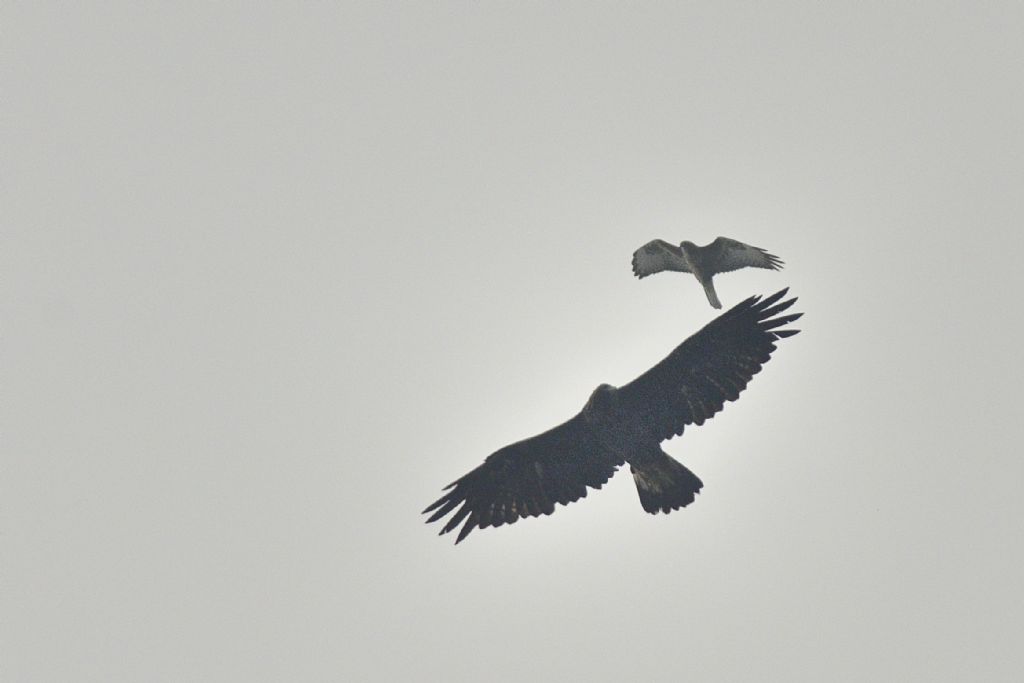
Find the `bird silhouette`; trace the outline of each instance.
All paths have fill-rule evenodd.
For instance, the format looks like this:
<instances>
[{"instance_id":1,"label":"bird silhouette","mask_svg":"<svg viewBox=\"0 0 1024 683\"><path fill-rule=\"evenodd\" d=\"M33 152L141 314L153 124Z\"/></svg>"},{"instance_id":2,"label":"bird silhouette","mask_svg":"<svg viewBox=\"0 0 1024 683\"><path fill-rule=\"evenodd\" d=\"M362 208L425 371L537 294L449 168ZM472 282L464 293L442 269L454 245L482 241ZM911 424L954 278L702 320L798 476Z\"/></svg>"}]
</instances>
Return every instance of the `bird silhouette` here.
<instances>
[{"instance_id":1,"label":"bird silhouette","mask_svg":"<svg viewBox=\"0 0 1024 683\"><path fill-rule=\"evenodd\" d=\"M776 270L782 269L783 262L777 257L760 248L751 246L729 238L719 237L706 246L700 246L685 240L677 247L661 239L652 240L634 252L632 262L633 272L639 279L665 270L692 273L703 287L712 308L721 309L722 305L714 289L713 276L719 273L732 271L747 267L754 267Z\"/></svg>"},{"instance_id":2,"label":"bird silhouette","mask_svg":"<svg viewBox=\"0 0 1024 683\"><path fill-rule=\"evenodd\" d=\"M629 463L643 509L651 514L678 509L691 503L703 485L700 478L661 449L660 442L682 434L686 425L701 425L735 399L770 358L778 340L796 334L799 330L779 329L801 317L801 313L778 315L792 306L796 299L783 300L785 289L765 299L751 297L721 315L676 347L666 358L620 389L603 383L594 390L583 409L571 419L539 435L503 447L486 458L483 463L443 489L448 492L424 510L430 524L452 513L441 530L441 535L454 530L463 522L455 543L461 542L474 528L499 527L527 516L551 515L557 502L566 505L587 496L587 486L598 490L625 461Z\"/></svg>"}]
</instances>

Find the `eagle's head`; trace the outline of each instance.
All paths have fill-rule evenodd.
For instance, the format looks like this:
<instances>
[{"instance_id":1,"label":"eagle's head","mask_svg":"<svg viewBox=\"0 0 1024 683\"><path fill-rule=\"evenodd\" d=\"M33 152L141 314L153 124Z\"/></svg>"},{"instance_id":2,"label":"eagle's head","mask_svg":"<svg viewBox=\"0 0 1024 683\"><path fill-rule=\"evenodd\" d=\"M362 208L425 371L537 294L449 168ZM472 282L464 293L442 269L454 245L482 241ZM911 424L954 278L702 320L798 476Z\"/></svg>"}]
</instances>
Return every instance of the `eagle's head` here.
<instances>
[{"instance_id":1,"label":"eagle's head","mask_svg":"<svg viewBox=\"0 0 1024 683\"><path fill-rule=\"evenodd\" d=\"M611 407L614 395L618 388L604 383L595 388L583 409L583 413L601 413L605 412Z\"/></svg>"}]
</instances>

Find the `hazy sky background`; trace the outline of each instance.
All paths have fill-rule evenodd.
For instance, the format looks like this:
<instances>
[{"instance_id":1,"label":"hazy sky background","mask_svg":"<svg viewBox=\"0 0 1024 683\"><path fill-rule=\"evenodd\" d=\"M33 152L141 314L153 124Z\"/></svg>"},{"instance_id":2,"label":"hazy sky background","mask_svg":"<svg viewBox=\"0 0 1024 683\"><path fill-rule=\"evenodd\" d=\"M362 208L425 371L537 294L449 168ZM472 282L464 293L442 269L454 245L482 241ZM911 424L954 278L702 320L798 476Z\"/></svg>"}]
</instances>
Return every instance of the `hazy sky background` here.
<instances>
[{"instance_id":1,"label":"hazy sky background","mask_svg":"<svg viewBox=\"0 0 1024 683\"><path fill-rule=\"evenodd\" d=\"M346 3L306 4L5 3L2 12L2 451L0 472L0 679L16 681L1015 680L1024 666L1024 519L1021 384L1024 175L1024 7L1019 3ZM597 383L625 384L715 315L693 278L668 275L636 281L629 254L650 239L709 241L722 234L767 248L788 262L782 273L750 270L717 278L724 304L789 285L807 316L737 403L664 447L705 480L696 504L668 516L643 514L629 473L552 517L475 533L456 549L418 514L448 484L502 445L538 433L576 413Z\"/></svg>"}]
</instances>

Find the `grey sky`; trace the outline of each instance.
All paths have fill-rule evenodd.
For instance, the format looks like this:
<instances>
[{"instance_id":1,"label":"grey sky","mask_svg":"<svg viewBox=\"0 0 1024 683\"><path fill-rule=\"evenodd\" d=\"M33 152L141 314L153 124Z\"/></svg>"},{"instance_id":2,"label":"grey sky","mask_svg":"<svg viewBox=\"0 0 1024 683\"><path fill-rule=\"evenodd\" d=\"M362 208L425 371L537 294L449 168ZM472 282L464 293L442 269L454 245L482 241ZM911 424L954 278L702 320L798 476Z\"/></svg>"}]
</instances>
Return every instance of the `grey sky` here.
<instances>
[{"instance_id":1,"label":"grey sky","mask_svg":"<svg viewBox=\"0 0 1024 683\"><path fill-rule=\"evenodd\" d=\"M0 468L0 678L10 681L549 680L1014 680L1024 665L1019 640L1024 630L1020 268L1024 206L1024 8L1018 3L882 3L539 4L369 3L305 6L97 4L92 8L10 2L3 8L3 441ZM789 285L807 316L737 403L664 447L706 482L696 504L665 517L643 514L628 474L551 517L475 533L456 549L418 514L446 485L498 448L571 417L598 383L625 384L716 315L692 278L668 274L636 281L629 255L649 239L708 241L721 234L765 248L787 261L781 274L750 269L720 276L715 285L724 305Z\"/></svg>"}]
</instances>

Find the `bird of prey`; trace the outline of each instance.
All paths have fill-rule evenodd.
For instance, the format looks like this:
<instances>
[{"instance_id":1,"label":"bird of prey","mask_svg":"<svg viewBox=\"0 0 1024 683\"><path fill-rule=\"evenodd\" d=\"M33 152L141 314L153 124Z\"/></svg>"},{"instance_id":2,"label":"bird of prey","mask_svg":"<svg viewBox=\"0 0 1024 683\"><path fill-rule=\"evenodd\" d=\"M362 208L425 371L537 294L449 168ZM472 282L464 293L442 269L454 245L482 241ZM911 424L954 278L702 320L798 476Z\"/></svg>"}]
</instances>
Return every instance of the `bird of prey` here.
<instances>
[{"instance_id":1,"label":"bird of prey","mask_svg":"<svg viewBox=\"0 0 1024 683\"><path fill-rule=\"evenodd\" d=\"M566 505L586 496L588 486L599 490L625 461L629 463L643 509L652 514L678 509L691 503L703 485L701 479L661 449L660 442L682 434L687 425L701 425L738 396L775 350L777 340L796 334L798 330L778 329L798 319L803 313L779 314L789 309L796 299L782 301L786 288L765 299L753 296L727 311L676 347L666 358L628 384L618 388L603 383L594 390L582 410L571 419L539 435L505 446L487 457L483 463L443 489L448 492L424 510L430 524L454 512L439 533L453 532L462 522L456 545L476 528L496 527L515 522L520 518L552 514L556 503Z\"/></svg>"},{"instance_id":2,"label":"bird of prey","mask_svg":"<svg viewBox=\"0 0 1024 683\"><path fill-rule=\"evenodd\" d=\"M776 270L781 269L783 262L777 257L760 248L751 246L729 238L719 237L704 247L685 240L678 247L659 239L652 240L634 252L632 262L633 272L639 279L665 270L692 273L703 287L711 306L717 309L723 308L714 289L713 278L716 274L740 269L747 266Z\"/></svg>"}]
</instances>

